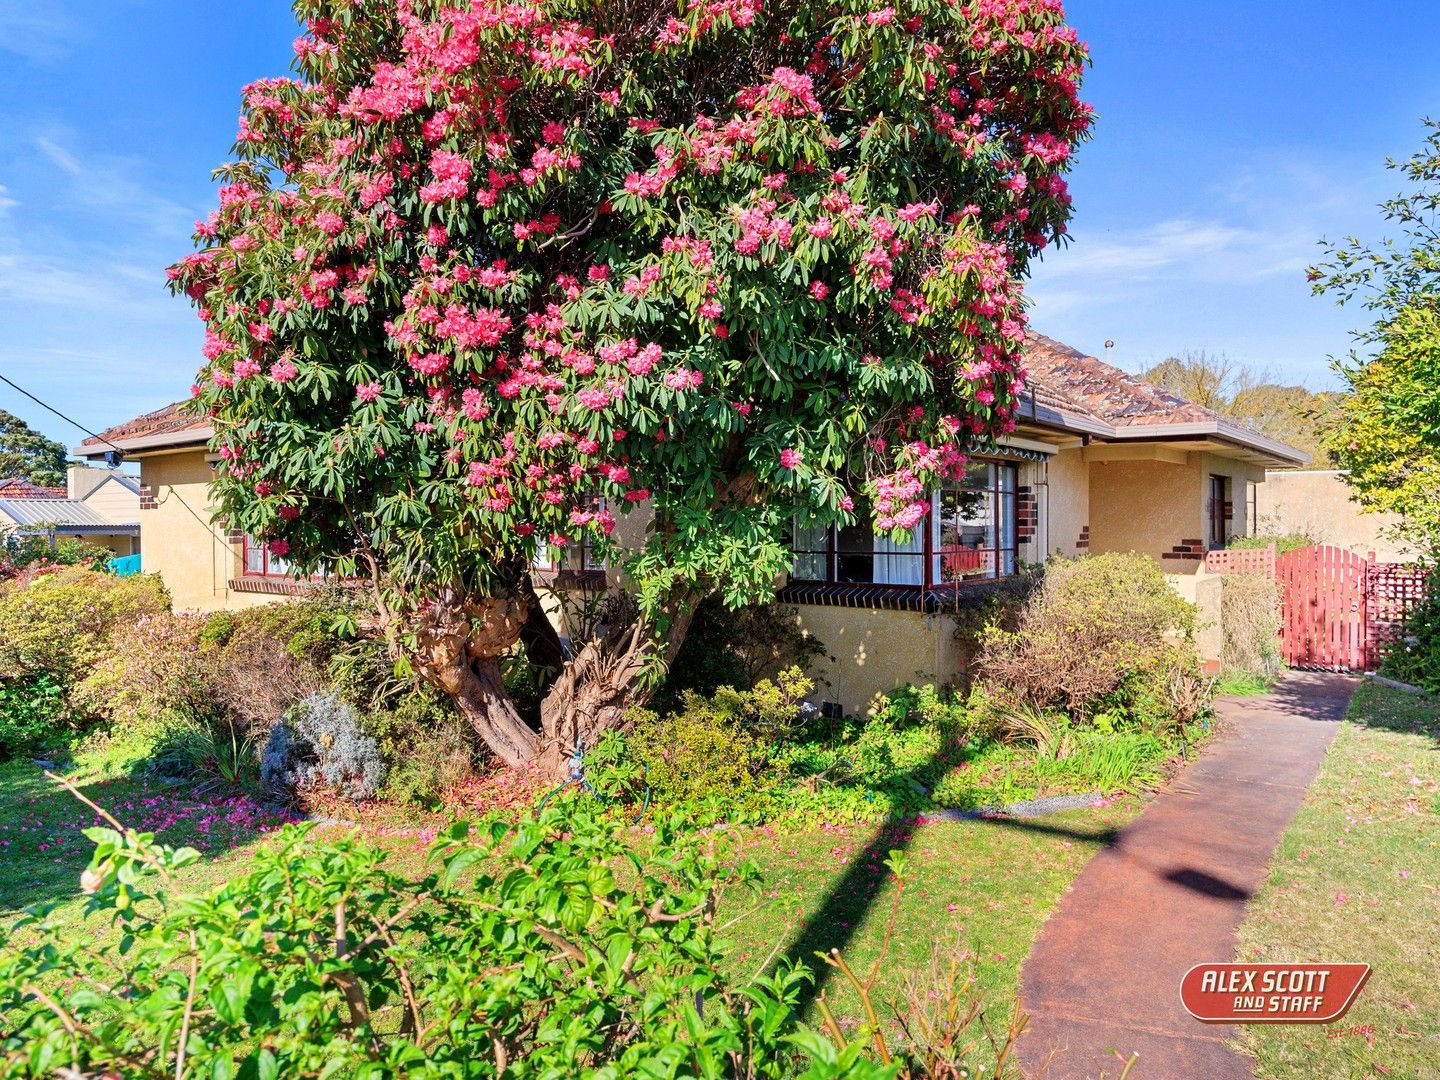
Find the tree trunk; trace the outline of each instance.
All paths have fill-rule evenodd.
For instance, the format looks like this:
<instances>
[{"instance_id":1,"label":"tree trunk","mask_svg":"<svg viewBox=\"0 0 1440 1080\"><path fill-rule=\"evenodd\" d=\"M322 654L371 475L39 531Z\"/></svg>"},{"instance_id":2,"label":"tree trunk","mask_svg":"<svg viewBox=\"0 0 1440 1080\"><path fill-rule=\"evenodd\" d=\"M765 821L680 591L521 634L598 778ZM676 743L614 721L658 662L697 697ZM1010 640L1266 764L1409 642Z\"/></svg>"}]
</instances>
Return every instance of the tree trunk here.
<instances>
[{"instance_id":1,"label":"tree trunk","mask_svg":"<svg viewBox=\"0 0 1440 1080\"><path fill-rule=\"evenodd\" d=\"M678 651L693 616L695 604L689 597L671 611L663 641L654 642L650 625L638 618L628 626L618 628L587 644L567 664L541 704L542 747L539 762L542 773L559 782L568 776L569 760L577 747L588 752L607 730L624 728L626 709L646 703L654 689L641 680L648 666L658 660L668 665Z\"/></svg>"},{"instance_id":2,"label":"tree trunk","mask_svg":"<svg viewBox=\"0 0 1440 1080\"><path fill-rule=\"evenodd\" d=\"M536 762L541 746L539 734L523 720L502 680L497 658L489 658L473 662L462 676L453 698L460 711L486 744L509 767L520 767Z\"/></svg>"}]
</instances>

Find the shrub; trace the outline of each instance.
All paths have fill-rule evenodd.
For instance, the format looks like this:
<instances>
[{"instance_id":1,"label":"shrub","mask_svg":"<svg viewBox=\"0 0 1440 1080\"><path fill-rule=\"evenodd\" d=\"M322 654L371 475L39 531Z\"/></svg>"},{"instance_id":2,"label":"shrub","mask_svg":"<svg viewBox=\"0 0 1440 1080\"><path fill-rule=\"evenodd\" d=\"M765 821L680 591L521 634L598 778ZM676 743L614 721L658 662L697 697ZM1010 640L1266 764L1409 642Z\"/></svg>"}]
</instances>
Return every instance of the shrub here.
<instances>
[{"instance_id":1,"label":"shrub","mask_svg":"<svg viewBox=\"0 0 1440 1080\"><path fill-rule=\"evenodd\" d=\"M260 765L255 736L239 730L233 722L209 717L188 719L167 731L150 754L148 764L151 771L162 777L193 782L202 790L235 788L257 790L260 782Z\"/></svg>"},{"instance_id":2,"label":"shrub","mask_svg":"<svg viewBox=\"0 0 1440 1080\"><path fill-rule=\"evenodd\" d=\"M727 975L713 922L718 892L728 883L755 882L759 873L751 863L735 869L724 834L701 835L680 819L663 819L643 846L614 826L582 814L551 811L535 821L450 826L434 842L435 871L420 881L388 869L392 853L354 840L322 841L309 829L292 827L258 850L250 871L205 893L183 894L174 876L199 853L160 847L149 837L106 827L86 831L97 847L82 882L89 908L119 922L122 932L94 938L36 919L0 955L0 1013L6 1017L0 1064L8 1075L362 1076L371 1077L605 1076L668 1075L891 1077L894 1071L856 1063L866 1043L844 1052L800 1026L794 1007L806 972L788 969L738 985Z\"/></svg>"},{"instance_id":3,"label":"shrub","mask_svg":"<svg viewBox=\"0 0 1440 1080\"><path fill-rule=\"evenodd\" d=\"M1249 675L1271 680L1282 666L1278 637L1281 625L1281 597L1278 585L1271 577L1261 574L1235 574L1223 576L1221 598L1222 668L1227 675Z\"/></svg>"},{"instance_id":4,"label":"shrub","mask_svg":"<svg viewBox=\"0 0 1440 1080\"><path fill-rule=\"evenodd\" d=\"M1408 616L1400 632L1384 645L1379 670L1383 676L1423 688L1433 693L1440 693L1440 587L1433 572L1426 580L1425 594Z\"/></svg>"},{"instance_id":5,"label":"shrub","mask_svg":"<svg viewBox=\"0 0 1440 1080\"><path fill-rule=\"evenodd\" d=\"M1108 553L1071 559L1055 558L1047 566L1044 580L1025 605L1014 631L992 625L985 633L977 667L990 693L1010 695L1035 708L1061 707L1078 719L1089 716L1104 700L1117 692L1132 673L1149 669L1172 652L1176 638L1188 642L1194 630L1194 608L1171 589L1157 566L1148 556L1132 553Z\"/></svg>"},{"instance_id":6,"label":"shrub","mask_svg":"<svg viewBox=\"0 0 1440 1080\"><path fill-rule=\"evenodd\" d=\"M260 776L266 784L304 794L308 790L321 789L355 801L373 798L383 782L385 770L376 741L363 733L355 710L333 693L311 694L290 711L285 720L274 725L261 755Z\"/></svg>"},{"instance_id":7,"label":"shrub","mask_svg":"<svg viewBox=\"0 0 1440 1080\"><path fill-rule=\"evenodd\" d=\"M1234 538L1227 543L1227 549L1261 549L1275 545L1277 555L1302 548L1314 546L1320 543L1319 539L1304 533L1287 533L1285 534L1265 534Z\"/></svg>"},{"instance_id":8,"label":"shrub","mask_svg":"<svg viewBox=\"0 0 1440 1080\"><path fill-rule=\"evenodd\" d=\"M644 767L646 780L659 804L678 803L715 797L741 799L756 789L756 778L767 760L761 744L744 729L741 693L723 687L713 698L705 698L692 691L684 693L679 711L663 717L650 710L632 711L632 727L625 741L626 750Z\"/></svg>"},{"instance_id":9,"label":"shrub","mask_svg":"<svg viewBox=\"0 0 1440 1080\"><path fill-rule=\"evenodd\" d=\"M747 691L761 681L793 667L805 669L812 660L827 654L823 643L800 629L795 608L775 604L755 605L730 610L719 595L711 595L699 605L678 655L668 670L664 686L657 692L653 707L662 712L679 707L686 690L710 696L723 686Z\"/></svg>"},{"instance_id":10,"label":"shrub","mask_svg":"<svg viewBox=\"0 0 1440 1080\"><path fill-rule=\"evenodd\" d=\"M114 628L103 646L103 656L71 692L74 708L104 722L98 738L127 742L138 751L174 728L210 717L215 712L209 688L210 668L201 652L200 636L204 623L198 615L149 614Z\"/></svg>"},{"instance_id":11,"label":"shrub","mask_svg":"<svg viewBox=\"0 0 1440 1080\"><path fill-rule=\"evenodd\" d=\"M112 631L120 625L169 610L169 598L157 575L138 575L121 578L76 566L57 569L22 585L20 581L9 583L0 593L0 670L10 679L48 674L67 689L87 673Z\"/></svg>"},{"instance_id":12,"label":"shrub","mask_svg":"<svg viewBox=\"0 0 1440 1080\"><path fill-rule=\"evenodd\" d=\"M312 597L210 616L200 638L207 644L210 691L217 708L249 729L265 732L301 700L330 690L329 668L335 656L355 637L355 600L348 594L332 589Z\"/></svg>"},{"instance_id":13,"label":"shrub","mask_svg":"<svg viewBox=\"0 0 1440 1080\"><path fill-rule=\"evenodd\" d=\"M11 534L0 540L0 565L7 571L0 576L9 577L18 572L30 569L43 572L58 566L78 566L99 572L113 556L109 550L84 540L71 537L57 537L52 544L50 537L37 535L19 536Z\"/></svg>"},{"instance_id":14,"label":"shrub","mask_svg":"<svg viewBox=\"0 0 1440 1080\"><path fill-rule=\"evenodd\" d=\"M382 795L389 800L423 806L435 806L448 793L472 778L475 773L475 740L473 732L446 700L432 691L417 687L414 691L399 697L393 704L366 714L363 727L376 741L381 758L387 767Z\"/></svg>"},{"instance_id":15,"label":"shrub","mask_svg":"<svg viewBox=\"0 0 1440 1080\"><path fill-rule=\"evenodd\" d=\"M30 678L0 682L0 763L43 744L65 730L65 706L63 688L47 673Z\"/></svg>"}]
</instances>

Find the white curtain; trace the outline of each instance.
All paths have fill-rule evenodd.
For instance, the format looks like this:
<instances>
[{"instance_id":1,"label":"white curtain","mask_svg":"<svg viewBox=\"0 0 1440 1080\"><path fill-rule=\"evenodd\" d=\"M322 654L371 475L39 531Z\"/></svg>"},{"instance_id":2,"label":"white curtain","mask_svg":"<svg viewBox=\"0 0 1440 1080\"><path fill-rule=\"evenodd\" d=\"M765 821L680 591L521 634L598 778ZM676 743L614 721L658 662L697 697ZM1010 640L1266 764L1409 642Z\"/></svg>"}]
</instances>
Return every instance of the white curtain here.
<instances>
[{"instance_id":1,"label":"white curtain","mask_svg":"<svg viewBox=\"0 0 1440 1080\"><path fill-rule=\"evenodd\" d=\"M874 540L874 581L878 584L923 585L923 529L927 526L923 523L913 530L908 541L896 544L885 535L877 535Z\"/></svg>"}]
</instances>

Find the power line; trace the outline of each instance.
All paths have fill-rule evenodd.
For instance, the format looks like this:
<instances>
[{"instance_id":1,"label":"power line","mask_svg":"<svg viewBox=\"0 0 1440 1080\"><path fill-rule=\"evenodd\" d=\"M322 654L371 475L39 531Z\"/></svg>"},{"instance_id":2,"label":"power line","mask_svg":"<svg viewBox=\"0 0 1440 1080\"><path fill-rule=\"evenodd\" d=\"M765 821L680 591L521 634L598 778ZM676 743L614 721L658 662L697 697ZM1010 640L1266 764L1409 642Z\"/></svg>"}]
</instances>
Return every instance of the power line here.
<instances>
[{"instance_id":1,"label":"power line","mask_svg":"<svg viewBox=\"0 0 1440 1080\"><path fill-rule=\"evenodd\" d=\"M0 381L4 383L72 426L123 454L124 450L113 442L86 427L21 387L4 375L0 373Z\"/></svg>"}]
</instances>

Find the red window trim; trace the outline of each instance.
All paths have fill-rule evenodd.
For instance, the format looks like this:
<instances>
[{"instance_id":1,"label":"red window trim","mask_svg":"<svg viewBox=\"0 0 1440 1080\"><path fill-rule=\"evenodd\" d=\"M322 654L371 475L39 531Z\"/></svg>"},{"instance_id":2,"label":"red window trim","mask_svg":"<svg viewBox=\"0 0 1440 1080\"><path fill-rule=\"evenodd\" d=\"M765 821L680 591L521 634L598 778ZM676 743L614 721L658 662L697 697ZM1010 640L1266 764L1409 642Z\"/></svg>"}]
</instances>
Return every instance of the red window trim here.
<instances>
[{"instance_id":1,"label":"red window trim","mask_svg":"<svg viewBox=\"0 0 1440 1080\"><path fill-rule=\"evenodd\" d=\"M242 539L241 565L243 578L262 578L274 580L307 580L304 576L298 575L289 569L274 573L270 569L270 558L283 558L270 553L268 544L258 542L246 534ZM261 565L265 568L258 572L250 568L250 554L258 548L261 555Z\"/></svg>"}]
</instances>

